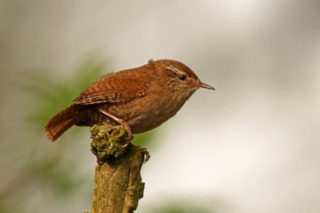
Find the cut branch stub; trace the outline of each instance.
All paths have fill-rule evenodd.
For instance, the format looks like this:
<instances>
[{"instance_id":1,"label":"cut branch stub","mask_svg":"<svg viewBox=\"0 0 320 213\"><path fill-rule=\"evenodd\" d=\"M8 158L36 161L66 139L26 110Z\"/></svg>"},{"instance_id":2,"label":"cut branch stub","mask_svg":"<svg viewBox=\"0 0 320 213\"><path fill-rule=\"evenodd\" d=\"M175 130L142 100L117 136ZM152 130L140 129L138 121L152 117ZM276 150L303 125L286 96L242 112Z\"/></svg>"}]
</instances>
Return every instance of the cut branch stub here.
<instances>
[{"instance_id":1,"label":"cut branch stub","mask_svg":"<svg viewBox=\"0 0 320 213\"><path fill-rule=\"evenodd\" d=\"M139 199L143 197L144 185L140 173L142 165L144 161L145 149L135 146L130 143L126 146L122 146L127 143L126 138L126 132L124 126L112 126L108 124L96 125L91 128L91 138L92 136L91 148L92 152L96 155L98 164L96 167L95 180L95 185L93 201L92 213L131 213L137 208Z\"/></svg>"}]
</instances>

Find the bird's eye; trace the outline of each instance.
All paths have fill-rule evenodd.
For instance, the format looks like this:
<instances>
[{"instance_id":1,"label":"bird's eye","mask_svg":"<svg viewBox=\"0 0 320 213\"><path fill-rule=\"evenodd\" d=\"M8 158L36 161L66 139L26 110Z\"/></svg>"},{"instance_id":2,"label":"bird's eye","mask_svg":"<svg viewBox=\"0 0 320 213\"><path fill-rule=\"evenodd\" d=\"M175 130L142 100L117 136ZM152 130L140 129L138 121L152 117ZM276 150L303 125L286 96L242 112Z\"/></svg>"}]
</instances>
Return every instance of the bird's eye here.
<instances>
[{"instance_id":1,"label":"bird's eye","mask_svg":"<svg viewBox=\"0 0 320 213\"><path fill-rule=\"evenodd\" d=\"M187 76L185 75L179 75L179 79L183 81L186 80Z\"/></svg>"}]
</instances>

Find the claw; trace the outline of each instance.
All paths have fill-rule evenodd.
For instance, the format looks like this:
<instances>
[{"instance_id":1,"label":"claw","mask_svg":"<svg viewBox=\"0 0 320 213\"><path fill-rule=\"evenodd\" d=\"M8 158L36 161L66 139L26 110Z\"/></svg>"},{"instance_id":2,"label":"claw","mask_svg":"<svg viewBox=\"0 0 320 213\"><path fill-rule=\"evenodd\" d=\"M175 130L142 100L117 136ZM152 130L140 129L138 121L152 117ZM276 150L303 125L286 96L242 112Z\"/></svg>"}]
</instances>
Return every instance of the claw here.
<instances>
[{"instance_id":1,"label":"claw","mask_svg":"<svg viewBox=\"0 0 320 213\"><path fill-rule=\"evenodd\" d=\"M133 135L131 130L127 123L128 122L123 121L121 124L124 126L127 132L127 138L130 142L133 138Z\"/></svg>"},{"instance_id":2,"label":"claw","mask_svg":"<svg viewBox=\"0 0 320 213\"><path fill-rule=\"evenodd\" d=\"M150 155L147 149L145 148L141 148L140 150L143 155L143 163L145 163L150 159Z\"/></svg>"},{"instance_id":3,"label":"claw","mask_svg":"<svg viewBox=\"0 0 320 213\"><path fill-rule=\"evenodd\" d=\"M126 148L130 143L130 142L131 141L127 142L123 145L121 145L122 148Z\"/></svg>"}]
</instances>

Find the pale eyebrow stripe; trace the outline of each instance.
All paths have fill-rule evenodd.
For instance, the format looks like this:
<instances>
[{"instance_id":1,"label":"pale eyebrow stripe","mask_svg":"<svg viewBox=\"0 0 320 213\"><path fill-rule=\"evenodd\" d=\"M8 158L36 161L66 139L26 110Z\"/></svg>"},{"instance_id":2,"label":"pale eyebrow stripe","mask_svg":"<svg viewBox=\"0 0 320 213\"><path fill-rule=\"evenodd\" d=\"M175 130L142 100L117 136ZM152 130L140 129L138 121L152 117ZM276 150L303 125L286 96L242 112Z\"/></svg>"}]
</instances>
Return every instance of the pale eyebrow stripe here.
<instances>
[{"instance_id":1,"label":"pale eyebrow stripe","mask_svg":"<svg viewBox=\"0 0 320 213\"><path fill-rule=\"evenodd\" d=\"M168 65L170 66L166 66L165 68L170 70L176 73L176 74L185 73L183 72L172 65Z\"/></svg>"}]
</instances>

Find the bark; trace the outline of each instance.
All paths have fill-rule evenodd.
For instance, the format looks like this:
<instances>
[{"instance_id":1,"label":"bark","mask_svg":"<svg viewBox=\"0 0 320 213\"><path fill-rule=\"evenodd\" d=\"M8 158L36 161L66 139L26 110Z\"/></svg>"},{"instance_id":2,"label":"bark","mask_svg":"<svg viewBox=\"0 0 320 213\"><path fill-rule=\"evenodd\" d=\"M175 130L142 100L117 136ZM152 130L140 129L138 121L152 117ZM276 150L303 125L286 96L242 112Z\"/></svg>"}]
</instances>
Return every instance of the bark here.
<instances>
[{"instance_id":1,"label":"bark","mask_svg":"<svg viewBox=\"0 0 320 213\"><path fill-rule=\"evenodd\" d=\"M95 172L95 186L93 200L92 213L131 213L137 208L139 199L143 197L144 185L140 173L142 165L144 161L145 153L145 149L133 145L125 140L126 136L126 130L121 126L111 126L107 124L106 125L96 126L92 127L91 132L92 141L91 146L92 152L96 155L98 164L97 164ZM126 147L122 146L127 143L129 143Z\"/></svg>"}]
</instances>

